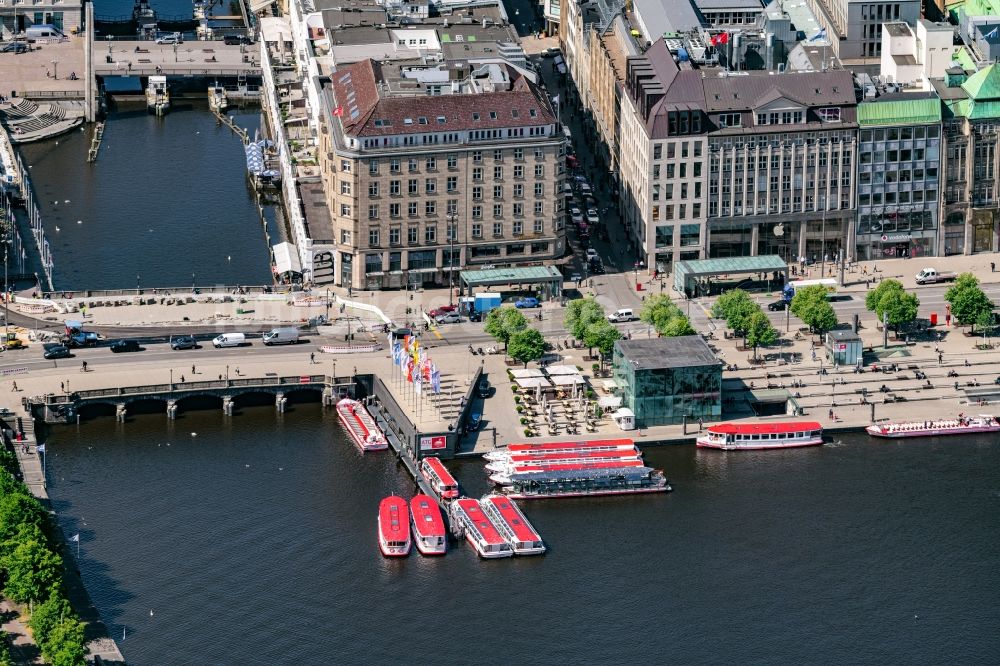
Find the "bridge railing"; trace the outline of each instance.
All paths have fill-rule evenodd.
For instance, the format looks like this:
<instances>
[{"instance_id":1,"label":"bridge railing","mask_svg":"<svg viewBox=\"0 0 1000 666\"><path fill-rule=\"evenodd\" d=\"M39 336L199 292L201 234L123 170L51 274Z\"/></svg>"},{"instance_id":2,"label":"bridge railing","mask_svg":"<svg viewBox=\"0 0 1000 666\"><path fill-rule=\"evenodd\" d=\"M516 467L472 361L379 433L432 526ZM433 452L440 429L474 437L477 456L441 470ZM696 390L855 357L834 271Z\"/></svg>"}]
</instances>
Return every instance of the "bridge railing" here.
<instances>
[{"instance_id":1,"label":"bridge railing","mask_svg":"<svg viewBox=\"0 0 1000 666\"><path fill-rule=\"evenodd\" d=\"M72 396L62 395L54 395L49 399L50 403L70 402L73 398L84 399L151 394L170 392L188 392L202 390L237 388L288 386L290 388L305 385L321 383L333 383L333 376L321 374L319 375L302 375L247 378L167 383L74 391Z\"/></svg>"}]
</instances>

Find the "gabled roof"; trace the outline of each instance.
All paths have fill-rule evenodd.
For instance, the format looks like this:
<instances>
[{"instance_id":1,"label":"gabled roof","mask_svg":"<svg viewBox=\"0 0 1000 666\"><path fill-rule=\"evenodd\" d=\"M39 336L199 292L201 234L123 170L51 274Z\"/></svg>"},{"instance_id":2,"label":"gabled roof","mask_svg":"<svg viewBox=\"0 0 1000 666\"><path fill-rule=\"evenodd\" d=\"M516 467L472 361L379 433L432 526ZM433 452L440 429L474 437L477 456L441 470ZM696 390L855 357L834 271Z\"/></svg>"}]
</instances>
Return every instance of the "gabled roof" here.
<instances>
[{"instance_id":1,"label":"gabled roof","mask_svg":"<svg viewBox=\"0 0 1000 666\"><path fill-rule=\"evenodd\" d=\"M962 85L963 90L974 100L978 101L983 100L1000 99L1000 68L995 64L991 64L969 77Z\"/></svg>"},{"instance_id":2,"label":"gabled roof","mask_svg":"<svg viewBox=\"0 0 1000 666\"><path fill-rule=\"evenodd\" d=\"M791 73L772 75L766 72L752 72L748 75L705 76L704 83L706 109L710 112L741 111L755 108L771 95L775 94L807 107L854 105L856 101L852 75L846 71Z\"/></svg>"}]
</instances>

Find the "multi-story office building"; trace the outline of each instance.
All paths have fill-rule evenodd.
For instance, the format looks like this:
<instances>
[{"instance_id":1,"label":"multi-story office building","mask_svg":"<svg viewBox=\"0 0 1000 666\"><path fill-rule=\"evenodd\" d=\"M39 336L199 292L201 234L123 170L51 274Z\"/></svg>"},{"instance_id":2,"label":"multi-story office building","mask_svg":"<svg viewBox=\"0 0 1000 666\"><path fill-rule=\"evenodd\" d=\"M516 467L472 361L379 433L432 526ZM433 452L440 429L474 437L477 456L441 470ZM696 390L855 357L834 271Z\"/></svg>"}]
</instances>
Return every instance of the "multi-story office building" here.
<instances>
[{"instance_id":1,"label":"multi-story office building","mask_svg":"<svg viewBox=\"0 0 1000 666\"><path fill-rule=\"evenodd\" d=\"M941 126L941 103L935 93L885 94L876 100L863 102L858 107L859 138L858 215L856 235L857 259L864 260L887 258L937 256L941 245L939 215L940 202Z\"/></svg>"},{"instance_id":2,"label":"multi-story office building","mask_svg":"<svg viewBox=\"0 0 1000 666\"><path fill-rule=\"evenodd\" d=\"M531 265L551 261L565 253L563 196L565 141L546 92L534 82L534 75L497 58L478 61L427 63L423 59L389 64L366 60L337 69L323 90L327 111L321 137L321 161L337 244L337 286L373 289L425 283L449 284L452 271L471 266Z\"/></svg>"},{"instance_id":3,"label":"multi-story office building","mask_svg":"<svg viewBox=\"0 0 1000 666\"><path fill-rule=\"evenodd\" d=\"M998 171L997 154L1000 123L1000 67L992 64L969 76L959 67L951 68L944 78L932 82L944 105L943 124L944 185L943 190L944 254L964 254L998 251L999 198L997 188Z\"/></svg>"},{"instance_id":4,"label":"multi-story office building","mask_svg":"<svg viewBox=\"0 0 1000 666\"><path fill-rule=\"evenodd\" d=\"M81 27L83 23L83 0L34 0L29 3L22 0L0 0L0 25L12 32L23 32L28 26L45 24L52 25L67 33Z\"/></svg>"},{"instance_id":5,"label":"multi-story office building","mask_svg":"<svg viewBox=\"0 0 1000 666\"><path fill-rule=\"evenodd\" d=\"M919 0L905 0L890 2L873 2L869 0L809 0L809 4L821 26L826 30L833 50L841 60L856 60L879 59L882 51L882 23L903 21L913 26L921 17L921 4Z\"/></svg>"},{"instance_id":6,"label":"multi-story office building","mask_svg":"<svg viewBox=\"0 0 1000 666\"><path fill-rule=\"evenodd\" d=\"M852 256L857 148L856 103L852 76L844 71L778 75L758 71L736 75L718 70L680 69L661 39L641 57L628 59L627 96L622 100L621 168L626 221L641 252L638 258L652 269L666 271L680 259L777 254L787 259L833 257L842 249Z\"/></svg>"}]
</instances>

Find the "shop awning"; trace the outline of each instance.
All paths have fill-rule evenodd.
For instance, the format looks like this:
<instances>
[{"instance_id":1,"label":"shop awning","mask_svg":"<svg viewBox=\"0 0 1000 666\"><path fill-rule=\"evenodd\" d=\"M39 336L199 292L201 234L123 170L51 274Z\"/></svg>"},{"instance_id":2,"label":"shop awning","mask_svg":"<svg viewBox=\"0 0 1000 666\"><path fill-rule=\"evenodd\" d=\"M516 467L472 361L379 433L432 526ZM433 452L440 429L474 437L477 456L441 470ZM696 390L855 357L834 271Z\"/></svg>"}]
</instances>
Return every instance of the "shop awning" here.
<instances>
[{"instance_id":1,"label":"shop awning","mask_svg":"<svg viewBox=\"0 0 1000 666\"><path fill-rule=\"evenodd\" d=\"M602 381L603 388L607 391L613 391L618 388L619 388L617 382L613 379L606 379Z\"/></svg>"},{"instance_id":2,"label":"shop awning","mask_svg":"<svg viewBox=\"0 0 1000 666\"><path fill-rule=\"evenodd\" d=\"M527 378L544 377L544 374L540 370L534 369L513 369L511 372L512 376L517 379Z\"/></svg>"},{"instance_id":3,"label":"shop awning","mask_svg":"<svg viewBox=\"0 0 1000 666\"><path fill-rule=\"evenodd\" d=\"M275 273L280 275L286 273L302 273L302 268L296 247L292 244L287 242L282 242L271 247L274 255Z\"/></svg>"},{"instance_id":4,"label":"shop awning","mask_svg":"<svg viewBox=\"0 0 1000 666\"><path fill-rule=\"evenodd\" d=\"M553 383L557 386L568 386L585 383L585 381L582 376L577 374L575 375L558 375L550 378Z\"/></svg>"},{"instance_id":5,"label":"shop awning","mask_svg":"<svg viewBox=\"0 0 1000 666\"><path fill-rule=\"evenodd\" d=\"M516 378L515 381L521 388L537 388L535 387L549 388L551 385L547 379L540 377L530 377L526 378Z\"/></svg>"},{"instance_id":6,"label":"shop awning","mask_svg":"<svg viewBox=\"0 0 1000 666\"><path fill-rule=\"evenodd\" d=\"M546 368L547 373L551 376L562 375L574 375L579 374L579 370L576 367L567 365L553 365Z\"/></svg>"},{"instance_id":7,"label":"shop awning","mask_svg":"<svg viewBox=\"0 0 1000 666\"><path fill-rule=\"evenodd\" d=\"M614 409L620 407L622 403L622 398L617 396L603 396L598 399L598 405L604 409Z\"/></svg>"}]
</instances>

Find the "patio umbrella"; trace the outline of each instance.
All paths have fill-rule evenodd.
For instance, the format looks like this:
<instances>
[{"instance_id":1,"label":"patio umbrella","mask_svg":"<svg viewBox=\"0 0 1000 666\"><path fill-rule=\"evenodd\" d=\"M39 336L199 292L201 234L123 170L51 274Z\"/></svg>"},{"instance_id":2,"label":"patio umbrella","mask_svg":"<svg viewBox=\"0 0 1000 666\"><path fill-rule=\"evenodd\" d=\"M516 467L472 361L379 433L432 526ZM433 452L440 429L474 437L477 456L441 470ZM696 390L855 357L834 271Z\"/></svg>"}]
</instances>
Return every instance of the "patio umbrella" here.
<instances>
[{"instance_id":1,"label":"patio umbrella","mask_svg":"<svg viewBox=\"0 0 1000 666\"><path fill-rule=\"evenodd\" d=\"M541 402L542 398L541 384L540 386L540 384L536 386L536 396L535 394L536 401Z\"/></svg>"}]
</instances>

